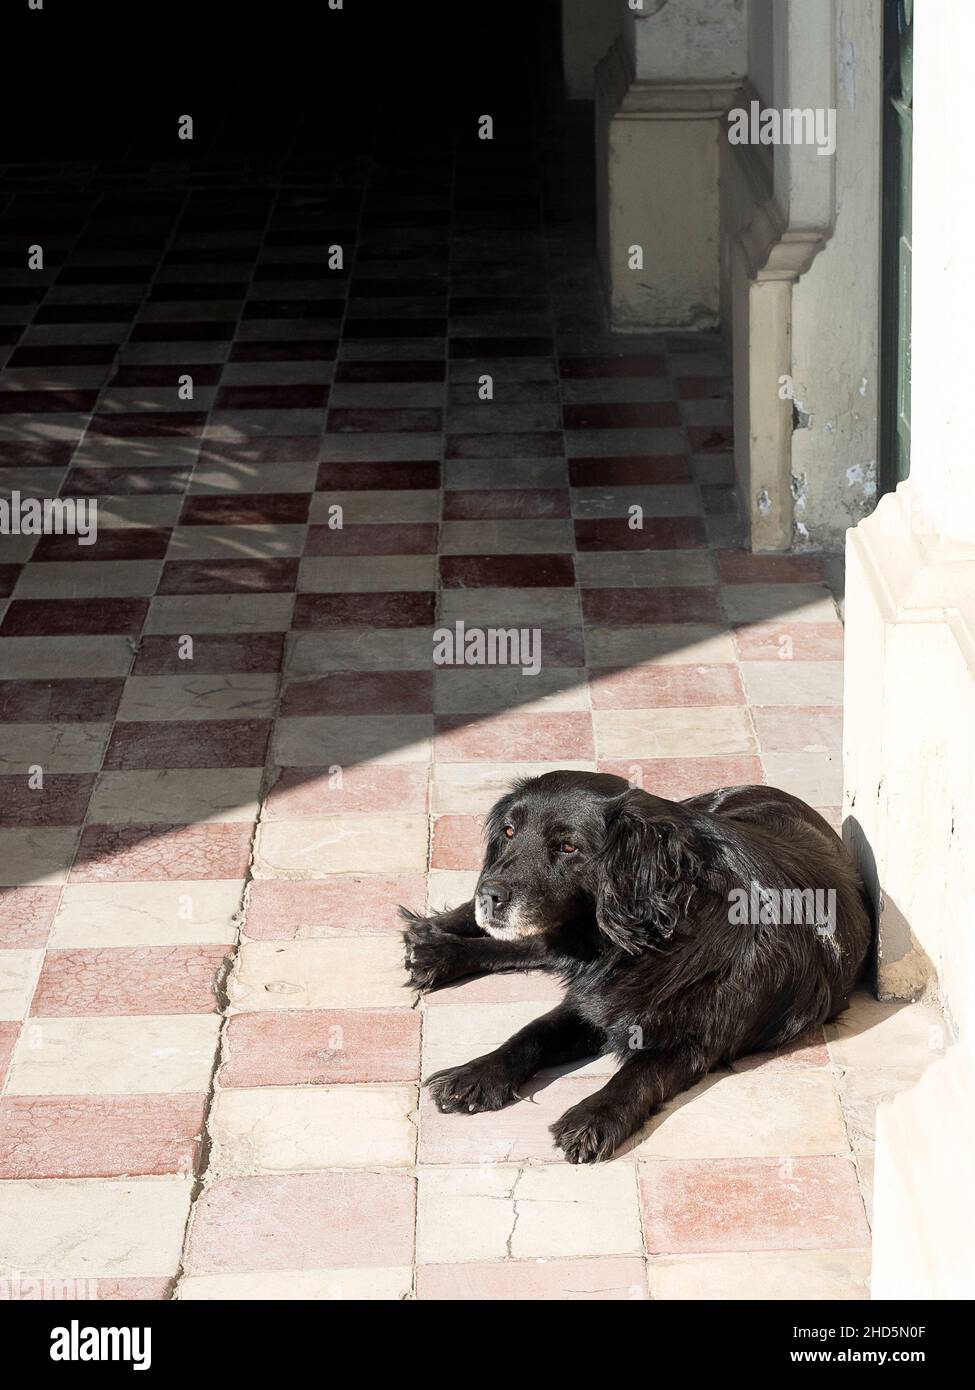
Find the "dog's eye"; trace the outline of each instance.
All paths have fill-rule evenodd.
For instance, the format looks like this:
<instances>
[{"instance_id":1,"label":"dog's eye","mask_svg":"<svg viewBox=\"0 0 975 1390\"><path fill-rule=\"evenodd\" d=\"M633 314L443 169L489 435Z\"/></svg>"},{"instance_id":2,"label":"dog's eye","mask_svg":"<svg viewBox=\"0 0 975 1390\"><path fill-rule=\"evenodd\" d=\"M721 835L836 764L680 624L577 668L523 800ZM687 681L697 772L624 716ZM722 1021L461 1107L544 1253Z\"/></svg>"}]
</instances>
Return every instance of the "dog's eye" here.
<instances>
[{"instance_id":1,"label":"dog's eye","mask_svg":"<svg viewBox=\"0 0 975 1390\"><path fill-rule=\"evenodd\" d=\"M569 855L573 854L577 852L577 846L567 841L563 841L559 847L560 852Z\"/></svg>"},{"instance_id":2,"label":"dog's eye","mask_svg":"<svg viewBox=\"0 0 975 1390\"><path fill-rule=\"evenodd\" d=\"M513 838L515 833L513 825L505 825L503 828L503 834L509 840Z\"/></svg>"}]
</instances>

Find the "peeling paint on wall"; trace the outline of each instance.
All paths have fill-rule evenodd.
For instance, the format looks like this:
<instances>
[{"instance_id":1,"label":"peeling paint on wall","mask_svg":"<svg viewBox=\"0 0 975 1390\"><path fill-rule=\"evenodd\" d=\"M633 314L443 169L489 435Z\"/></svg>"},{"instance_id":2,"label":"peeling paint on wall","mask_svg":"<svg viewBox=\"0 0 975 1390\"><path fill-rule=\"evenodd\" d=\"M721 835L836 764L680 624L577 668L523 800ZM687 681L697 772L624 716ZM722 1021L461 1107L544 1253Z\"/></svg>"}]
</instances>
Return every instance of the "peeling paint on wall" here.
<instances>
[{"instance_id":1,"label":"peeling paint on wall","mask_svg":"<svg viewBox=\"0 0 975 1390\"><path fill-rule=\"evenodd\" d=\"M864 499L872 499L876 494L877 487L876 478L876 460L871 460L864 464L854 464L846 470L847 486L859 488Z\"/></svg>"},{"instance_id":2,"label":"peeling paint on wall","mask_svg":"<svg viewBox=\"0 0 975 1390\"><path fill-rule=\"evenodd\" d=\"M856 110L856 85L858 61L857 47L847 35L845 15L840 15L840 38L837 59L837 81L845 96L851 113Z\"/></svg>"},{"instance_id":3,"label":"peeling paint on wall","mask_svg":"<svg viewBox=\"0 0 975 1390\"><path fill-rule=\"evenodd\" d=\"M768 514L771 510L772 503L768 491L763 488L757 495L756 501L759 512L763 515Z\"/></svg>"}]
</instances>

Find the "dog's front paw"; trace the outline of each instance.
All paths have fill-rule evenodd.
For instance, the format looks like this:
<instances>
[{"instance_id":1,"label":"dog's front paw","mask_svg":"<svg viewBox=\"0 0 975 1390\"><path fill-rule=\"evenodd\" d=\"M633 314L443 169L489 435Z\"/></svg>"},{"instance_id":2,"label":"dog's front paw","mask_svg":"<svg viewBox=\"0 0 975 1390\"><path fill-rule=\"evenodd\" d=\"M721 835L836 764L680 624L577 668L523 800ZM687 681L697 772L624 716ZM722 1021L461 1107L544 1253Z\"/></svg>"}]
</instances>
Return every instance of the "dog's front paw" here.
<instances>
[{"instance_id":1,"label":"dog's front paw","mask_svg":"<svg viewBox=\"0 0 975 1390\"><path fill-rule=\"evenodd\" d=\"M617 1114L595 1101L587 1099L569 1109L550 1128L556 1146L562 1150L567 1160L572 1163L588 1163L602 1161L611 1157L617 1148L628 1136L628 1132Z\"/></svg>"},{"instance_id":2,"label":"dog's front paw","mask_svg":"<svg viewBox=\"0 0 975 1390\"><path fill-rule=\"evenodd\" d=\"M411 986L420 991L427 991L456 978L464 972L459 943L428 922L418 920L413 922L403 934L405 953L405 965Z\"/></svg>"},{"instance_id":3,"label":"dog's front paw","mask_svg":"<svg viewBox=\"0 0 975 1390\"><path fill-rule=\"evenodd\" d=\"M515 1086L501 1065L487 1057L459 1066L441 1071L430 1077L426 1084L440 1111L473 1113L500 1109L515 1097Z\"/></svg>"}]
</instances>

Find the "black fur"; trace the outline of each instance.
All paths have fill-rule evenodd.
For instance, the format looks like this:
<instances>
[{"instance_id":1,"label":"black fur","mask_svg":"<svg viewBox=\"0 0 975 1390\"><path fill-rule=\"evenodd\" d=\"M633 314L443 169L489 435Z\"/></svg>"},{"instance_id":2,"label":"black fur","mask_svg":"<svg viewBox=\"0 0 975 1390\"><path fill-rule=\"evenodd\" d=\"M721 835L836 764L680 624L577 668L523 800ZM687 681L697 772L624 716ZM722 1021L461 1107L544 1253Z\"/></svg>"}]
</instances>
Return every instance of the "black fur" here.
<instances>
[{"instance_id":1,"label":"black fur","mask_svg":"<svg viewBox=\"0 0 975 1390\"><path fill-rule=\"evenodd\" d=\"M764 786L736 786L675 803L629 787L621 778L602 774L555 772L520 782L488 814L486 858L472 902L425 918L404 910L407 966L413 986L423 991L477 973L532 968L554 971L567 985L564 1002L488 1055L438 1073L427 1082L442 1111L500 1109L537 1070L609 1051L623 1064L603 1088L564 1114L551 1131L572 1163L607 1159L659 1106L715 1068L742 1054L783 1046L843 1010L865 962L872 934L869 904L849 853L823 818L793 795ZM775 905L783 891L832 893L829 921L784 924ZM762 908L741 921L741 891Z\"/></svg>"}]
</instances>

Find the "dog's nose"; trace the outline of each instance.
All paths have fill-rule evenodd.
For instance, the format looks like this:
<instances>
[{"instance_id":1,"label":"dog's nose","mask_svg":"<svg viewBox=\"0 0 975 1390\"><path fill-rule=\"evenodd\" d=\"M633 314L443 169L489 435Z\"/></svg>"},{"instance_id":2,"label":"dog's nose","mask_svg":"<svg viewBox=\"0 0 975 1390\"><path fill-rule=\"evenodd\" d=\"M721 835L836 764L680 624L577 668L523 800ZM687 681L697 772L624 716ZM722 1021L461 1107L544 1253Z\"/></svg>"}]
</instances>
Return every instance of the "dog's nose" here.
<instances>
[{"instance_id":1,"label":"dog's nose","mask_svg":"<svg viewBox=\"0 0 975 1390\"><path fill-rule=\"evenodd\" d=\"M487 880L480 883L479 896L488 910L493 914L506 906L510 899L510 891L504 884L496 880Z\"/></svg>"}]
</instances>

